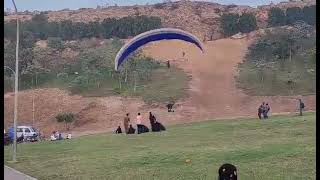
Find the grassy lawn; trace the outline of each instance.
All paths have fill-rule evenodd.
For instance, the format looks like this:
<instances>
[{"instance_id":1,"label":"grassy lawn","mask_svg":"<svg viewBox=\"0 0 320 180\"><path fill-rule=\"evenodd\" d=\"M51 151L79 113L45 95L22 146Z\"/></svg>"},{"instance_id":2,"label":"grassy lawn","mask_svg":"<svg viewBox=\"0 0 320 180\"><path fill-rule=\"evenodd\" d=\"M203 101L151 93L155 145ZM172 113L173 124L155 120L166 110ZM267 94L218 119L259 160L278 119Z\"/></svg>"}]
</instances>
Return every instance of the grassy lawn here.
<instances>
[{"instance_id":1,"label":"grassy lawn","mask_svg":"<svg viewBox=\"0 0 320 180\"><path fill-rule=\"evenodd\" d=\"M227 162L237 165L239 178L243 180L266 179L275 180L292 179L315 179L316 168L316 138L315 113L309 113L302 117L294 116L277 116L263 122L257 119L246 119L211 121L191 124L171 126L166 132L127 136L123 135L105 134L86 136L68 141L48 142L18 145L18 163L14 165L7 162L11 157L11 147L4 147L4 163L39 179L79 180L96 179L113 179L117 180L128 179L179 179L183 180L188 179L192 180L199 179L216 179L218 167ZM191 159L192 163L186 164L185 159Z\"/></svg>"}]
</instances>

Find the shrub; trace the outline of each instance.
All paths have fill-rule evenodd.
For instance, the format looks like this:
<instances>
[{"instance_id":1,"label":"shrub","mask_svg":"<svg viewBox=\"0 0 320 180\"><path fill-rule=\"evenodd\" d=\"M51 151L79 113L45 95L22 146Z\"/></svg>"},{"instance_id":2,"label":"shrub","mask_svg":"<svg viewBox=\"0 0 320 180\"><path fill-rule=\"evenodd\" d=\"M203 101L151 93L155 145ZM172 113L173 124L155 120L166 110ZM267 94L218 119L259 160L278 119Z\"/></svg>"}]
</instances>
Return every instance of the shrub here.
<instances>
[{"instance_id":1,"label":"shrub","mask_svg":"<svg viewBox=\"0 0 320 180\"><path fill-rule=\"evenodd\" d=\"M221 18L221 29L223 30L223 34L227 36L231 36L238 33L239 31L238 20L239 22L239 15L237 14L223 14Z\"/></svg>"},{"instance_id":2,"label":"shrub","mask_svg":"<svg viewBox=\"0 0 320 180\"><path fill-rule=\"evenodd\" d=\"M256 18L253 14L245 13L241 15L239 19L239 26L240 32L244 33L248 33L255 30L257 27Z\"/></svg>"},{"instance_id":3,"label":"shrub","mask_svg":"<svg viewBox=\"0 0 320 180\"><path fill-rule=\"evenodd\" d=\"M282 9L275 7L277 8L271 8L269 12L268 13L268 26L271 27L277 26L281 26L285 25L286 21L286 17L284 11Z\"/></svg>"},{"instance_id":4,"label":"shrub","mask_svg":"<svg viewBox=\"0 0 320 180\"><path fill-rule=\"evenodd\" d=\"M70 128L68 127L70 126L68 125L74 121L74 114L72 113L59 113L56 117L56 118L59 123L64 122L65 122L67 132Z\"/></svg>"},{"instance_id":5,"label":"shrub","mask_svg":"<svg viewBox=\"0 0 320 180\"><path fill-rule=\"evenodd\" d=\"M293 8L288 8L286 11L286 20L287 24L291 24L290 25L294 23L299 20L303 20L303 13L301 9L302 8L296 7L291 7Z\"/></svg>"}]
</instances>

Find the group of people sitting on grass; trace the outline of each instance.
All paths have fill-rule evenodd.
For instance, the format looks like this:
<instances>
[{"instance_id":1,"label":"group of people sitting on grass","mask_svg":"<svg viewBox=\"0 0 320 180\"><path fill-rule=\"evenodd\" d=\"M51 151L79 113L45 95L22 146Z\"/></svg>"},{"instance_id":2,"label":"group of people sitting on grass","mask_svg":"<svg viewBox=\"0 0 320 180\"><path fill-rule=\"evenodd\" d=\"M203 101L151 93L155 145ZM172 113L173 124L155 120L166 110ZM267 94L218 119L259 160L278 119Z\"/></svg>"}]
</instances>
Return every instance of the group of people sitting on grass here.
<instances>
[{"instance_id":1,"label":"group of people sitting on grass","mask_svg":"<svg viewBox=\"0 0 320 180\"><path fill-rule=\"evenodd\" d=\"M259 119L263 119L262 118L266 119L268 118L268 114L270 110L270 107L268 103L263 102L259 107L258 110L258 115Z\"/></svg>"},{"instance_id":2,"label":"group of people sitting on grass","mask_svg":"<svg viewBox=\"0 0 320 180\"><path fill-rule=\"evenodd\" d=\"M71 139L71 133L68 133L65 139L62 134L63 133L61 133L58 131L53 131L50 138L51 141L60 140L67 139Z\"/></svg>"},{"instance_id":3,"label":"group of people sitting on grass","mask_svg":"<svg viewBox=\"0 0 320 180\"><path fill-rule=\"evenodd\" d=\"M149 112L149 119L151 127L151 131L154 132L164 131L166 130L164 126L159 122L158 122L156 118L152 112ZM149 128L142 123L143 121L142 117L140 113L139 112L136 118L136 122L137 134L145 133L149 132ZM136 130L130 123L130 117L128 112L125 117L123 122L124 128L124 133L129 134L135 134ZM118 134L122 133L122 128L121 130L120 124L114 133Z\"/></svg>"}]
</instances>

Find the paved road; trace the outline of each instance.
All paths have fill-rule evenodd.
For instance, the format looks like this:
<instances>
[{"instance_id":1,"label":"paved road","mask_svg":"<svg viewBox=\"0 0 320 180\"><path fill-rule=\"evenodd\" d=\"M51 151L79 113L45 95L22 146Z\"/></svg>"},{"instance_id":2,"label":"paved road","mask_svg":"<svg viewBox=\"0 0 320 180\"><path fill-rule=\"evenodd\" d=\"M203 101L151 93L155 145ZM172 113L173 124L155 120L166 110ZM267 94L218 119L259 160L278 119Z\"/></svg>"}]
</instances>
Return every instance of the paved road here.
<instances>
[{"instance_id":1,"label":"paved road","mask_svg":"<svg viewBox=\"0 0 320 180\"><path fill-rule=\"evenodd\" d=\"M5 166L4 167L4 180L36 180L38 179L33 178L18 171L9 167Z\"/></svg>"}]
</instances>

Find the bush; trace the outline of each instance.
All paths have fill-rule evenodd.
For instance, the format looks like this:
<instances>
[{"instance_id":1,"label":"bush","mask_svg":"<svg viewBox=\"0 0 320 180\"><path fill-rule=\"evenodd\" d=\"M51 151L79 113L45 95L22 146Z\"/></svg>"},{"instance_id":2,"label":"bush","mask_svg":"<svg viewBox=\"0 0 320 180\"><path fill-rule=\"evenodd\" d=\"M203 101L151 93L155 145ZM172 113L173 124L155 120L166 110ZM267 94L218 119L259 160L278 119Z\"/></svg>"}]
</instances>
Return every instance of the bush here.
<instances>
[{"instance_id":1,"label":"bush","mask_svg":"<svg viewBox=\"0 0 320 180\"><path fill-rule=\"evenodd\" d=\"M69 124L73 122L74 120L74 114L72 113L60 113L55 117L59 123L64 122L65 122L67 132L69 129Z\"/></svg>"},{"instance_id":2,"label":"bush","mask_svg":"<svg viewBox=\"0 0 320 180\"><path fill-rule=\"evenodd\" d=\"M303 17L303 13L301 9L302 8L296 7L291 7L293 8L288 8L286 11L286 20L287 24L291 25L292 24L299 20L303 20L304 19Z\"/></svg>"},{"instance_id":3,"label":"bush","mask_svg":"<svg viewBox=\"0 0 320 180\"><path fill-rule=\"evenodd\" d=\"M48 40L47 45L48 43L48 47L49 47L56 50L60 50L64 49L64 45L62 39L59 37L49 37Z\"/></svg>"},{"instance_id":4,"label":"bush","mask_svg":"<svg viewBox=\"0 0 320 180\"><path fill-rule=\"evenodd\" d=\"M231 36L238 33L239 31L238 20L239 22L239 15L237 14L223 14L220 21L221 21L221 29L223 30L223 34L227 36Z\"/></svg>"},{"instance_id":5,"label":"bush","mask_svg":"<svg viewBox=\"0 0 320 180\"><path fill-rule=\"evenodd\" d=\"M239 26L240 32L244 33L248 33L255 30L257 27L256 18L253 14L245 13L241 15L239 19Z\"/></svg>"},{"instance_id":6,"label":"bush","mask_svg":"<svg viewBox=\"0 0 320 180\"><path fill-rule=\"evenodd\" d=\"M275 7L277 8L271 8L269 12L268 13L268 26L271 27L277 26L281 26L285 25L286 21L286 18L285 13L282 9Z\"/></svg>"},{"instance_id":7,"label":"bush","mask_svg":"<svg viewBox=\"0 0 320 180\"><path fill-rule=\"evenodd\" d=\"M305 22L311 25L315 25L316 23L316 5L312 5L314 6L305 6L302 11L303 13L303 18Z\"/></svg>"}]
</instances>

